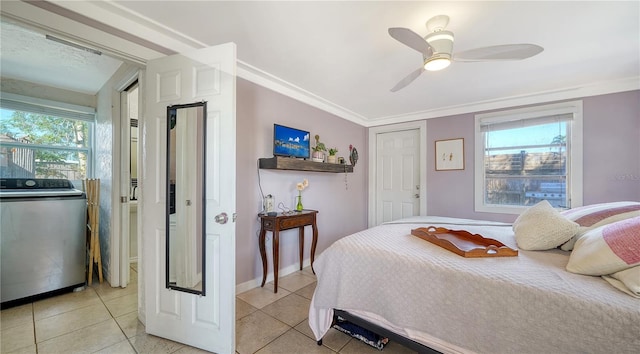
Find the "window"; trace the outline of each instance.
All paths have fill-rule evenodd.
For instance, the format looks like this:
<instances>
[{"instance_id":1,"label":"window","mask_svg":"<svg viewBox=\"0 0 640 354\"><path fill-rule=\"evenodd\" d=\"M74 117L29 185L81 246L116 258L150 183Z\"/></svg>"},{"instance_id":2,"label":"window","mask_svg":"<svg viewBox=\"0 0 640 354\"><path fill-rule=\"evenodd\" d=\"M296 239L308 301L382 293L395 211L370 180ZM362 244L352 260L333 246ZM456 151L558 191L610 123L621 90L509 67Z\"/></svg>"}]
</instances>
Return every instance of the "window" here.
<instances>
[{"instance_id":1,"label":"window","mask_svg":"<svg viewBox=\"0 0 640 354\"><path fill-rule=\"evenodd\" d=\"M79 181L91 176L92 146L92 135L95 113L93 108L73 105L10 94L3 93L0 102L0 178L58 178Z\"/></svg>"},{"instance_id":2,"label":"window","mask_svg":"<svg viewBox=\"0 0 640 354\"><path fill-rule=\"evenodd\" d=\"M533 205L543 200L547 200L556 208L563 209L582 205L582 101L574 101L559 104L555 104L477 115L475 119L475 210L481 212L520 213L524 207Z\"/></svg>"}]
</instances>

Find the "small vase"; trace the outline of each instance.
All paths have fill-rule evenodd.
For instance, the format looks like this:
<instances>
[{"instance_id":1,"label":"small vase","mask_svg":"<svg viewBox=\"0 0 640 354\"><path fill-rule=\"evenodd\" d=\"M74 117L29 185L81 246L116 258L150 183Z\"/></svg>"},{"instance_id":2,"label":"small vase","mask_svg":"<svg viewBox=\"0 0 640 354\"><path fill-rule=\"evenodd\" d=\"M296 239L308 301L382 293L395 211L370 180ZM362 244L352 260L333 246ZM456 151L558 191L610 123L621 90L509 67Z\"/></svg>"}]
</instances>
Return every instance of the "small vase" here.
<instances>
[{"instance_id":1,"label":"small vase","mask_svg":"<svg viewBox=\"0 0 640 354\"><path fill-rule=\"evenodd\" d=\"M336 156L334 155L329 155L327 158L327 163L330 163L335 164L336 162Z\"/></svg>"},{"instance_id":2,"label":"small vase","mask_svg":"<svg viewBox=\"0 0 640 354\"><path fill-rule=\"evenodd\" d=\"M303 210L303 206L301 200L301 196L298 196L297 199L296 211L301 211Z\"/></svg>"}]
</instances>

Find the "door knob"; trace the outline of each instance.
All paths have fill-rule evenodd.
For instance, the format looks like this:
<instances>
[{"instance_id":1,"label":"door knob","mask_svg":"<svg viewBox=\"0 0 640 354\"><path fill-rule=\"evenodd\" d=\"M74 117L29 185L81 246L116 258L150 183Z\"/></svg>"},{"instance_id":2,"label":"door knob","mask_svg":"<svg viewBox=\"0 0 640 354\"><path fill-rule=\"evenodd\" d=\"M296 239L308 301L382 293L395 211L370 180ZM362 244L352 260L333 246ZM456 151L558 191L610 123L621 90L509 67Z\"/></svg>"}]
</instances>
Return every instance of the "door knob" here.
<instances>
[{"instance_id":1,"label":"door knob","mask_svg":"<svg viewBox=\"0 0 640 354\"><path fill-rule=\"evenodd\" d=\"M219 223L220 224L226 224L228 221L228 215L224 212L215 216L215 222Z\"/></svg>"}]
</instances>

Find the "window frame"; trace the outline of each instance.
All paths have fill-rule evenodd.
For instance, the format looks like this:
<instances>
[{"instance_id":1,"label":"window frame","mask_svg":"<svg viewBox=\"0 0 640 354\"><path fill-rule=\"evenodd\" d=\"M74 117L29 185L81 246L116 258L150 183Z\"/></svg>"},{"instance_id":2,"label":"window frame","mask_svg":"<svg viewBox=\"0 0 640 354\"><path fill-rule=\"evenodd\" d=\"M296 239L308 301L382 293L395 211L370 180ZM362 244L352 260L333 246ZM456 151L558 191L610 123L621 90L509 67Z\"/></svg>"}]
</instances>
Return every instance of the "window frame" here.
<instances>
[{"instance_id":1,"label":"window frame","mask_svg":"<svg viewBox=\"0 0 640 354\"><path fill-rule=\"evenodd\" d=\"M479 114L475 114L475 127L474 134L475 138L474 197L474 211L481 212L512 214L519 214L529 206L502 205L496 204L485 204L484 198L485 194L485 172L484 165L485 143L485 133L481 131L481 124L533 119L546 116L568 114L572 115L567 132L567 192L570 207L582 206L583 200L583 100L578 100L508 110Z\"/></svg>"},{"instance_id":2,"label":"window frame","mask_svg":"<svg viewBox=\"0 0 640 354\"><path fill-rule=\"evenodd\" d=\"M89 123L89 143L87 147L75 147L35 144L28 144L17 142L4 142L2 146L42 150L63 151L72 151L83 152L87 154L87 165L85 178L92 178L94 174L94 160L95 140L96 112L95 108L56 101L9 93L1 92L0 101L0 108L9 110L26 112L53 116L61 118L84 121ZM71 180L75 184L81 180Z\"/></svg>"}]
</instances>

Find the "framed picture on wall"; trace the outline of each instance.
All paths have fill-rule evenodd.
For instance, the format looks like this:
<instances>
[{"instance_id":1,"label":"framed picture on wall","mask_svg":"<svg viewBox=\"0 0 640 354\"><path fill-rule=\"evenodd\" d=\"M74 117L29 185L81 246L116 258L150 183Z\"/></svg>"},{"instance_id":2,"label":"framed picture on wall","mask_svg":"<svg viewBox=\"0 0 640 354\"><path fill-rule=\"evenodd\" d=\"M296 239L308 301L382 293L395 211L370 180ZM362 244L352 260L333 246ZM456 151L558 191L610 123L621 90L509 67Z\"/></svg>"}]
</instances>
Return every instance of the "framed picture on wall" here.
<instances>
[{"instance_id":1,"label":"framed picture on wall","mask_svg":"<svg viewBox=\"0 0 640 354\"><path fill-rule=\"evenodd\" d=\"M435 141L435 165L436 171L453 170L464 170L464 138L459 138L457 139L452 139Z\"/></svg>"}]
</instances>

